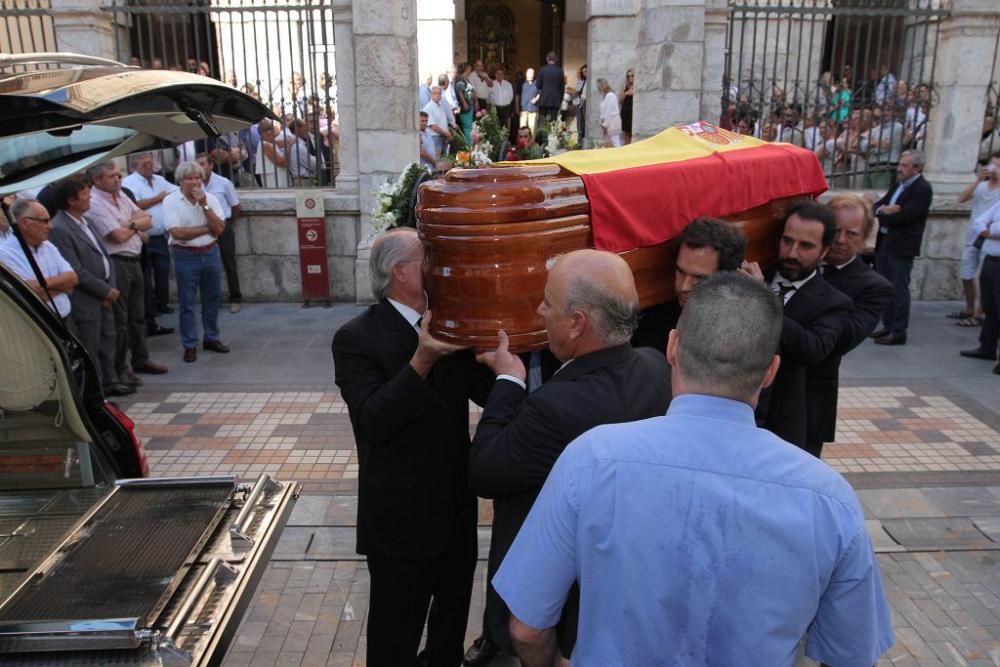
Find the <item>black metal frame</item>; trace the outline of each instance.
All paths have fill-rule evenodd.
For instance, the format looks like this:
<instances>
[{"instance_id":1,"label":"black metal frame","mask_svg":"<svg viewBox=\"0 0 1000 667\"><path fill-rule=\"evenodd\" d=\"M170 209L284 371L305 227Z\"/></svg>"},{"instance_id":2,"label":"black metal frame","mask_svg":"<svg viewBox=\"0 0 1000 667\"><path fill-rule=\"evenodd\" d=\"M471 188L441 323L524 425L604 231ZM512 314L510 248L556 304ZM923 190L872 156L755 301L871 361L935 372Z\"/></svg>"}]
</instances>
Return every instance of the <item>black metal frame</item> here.
<instances>
[{"instance_id":1,"label":"black metal frame","mask_svg":"<svg viewBox=\"0 0 1000 667\"><path fill-rule=\"evenodd\" d=\"M797 108L802 119L811 114L817 124L825 120L831 133L843 138L845 150L834 151L835 156L822 162L834 186L869 187L886 185L896 170L892 160L901 148L924 148L926 125L936 101L934 77L940 22L950 14L950 0L735 0L730 1L720 125L735 128L738 117L752 117L756 134L769 138L775 111L782 113L788 105ZM884 134L849 129L852 113L862 111L862 124L867 110L880 115L891 114L905 129L899 134L895 123L889 124ZM871 165L861 150L869 138L889 144L875 153L877 162ZM888 90L889 77L882 78L884 66L897 81L907 81L906 94ZM799 132L788 131L797 143L808 143L800 123ZM780 116L775 131L781 138ZM849 79L841 76L850 65Z\"/></svg>"}]
</instances>

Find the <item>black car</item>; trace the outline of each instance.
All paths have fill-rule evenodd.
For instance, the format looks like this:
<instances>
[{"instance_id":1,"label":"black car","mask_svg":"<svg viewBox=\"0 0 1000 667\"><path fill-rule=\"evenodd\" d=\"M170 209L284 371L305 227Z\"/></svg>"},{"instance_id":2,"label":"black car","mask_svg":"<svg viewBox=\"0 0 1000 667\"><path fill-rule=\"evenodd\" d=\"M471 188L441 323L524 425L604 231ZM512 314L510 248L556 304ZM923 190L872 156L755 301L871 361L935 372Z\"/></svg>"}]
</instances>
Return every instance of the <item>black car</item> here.
<instances>
[{"instance_id":1,"label":"black car","mask_svg":"<svg viewBox=\"0 0 1000 667\"><path fill-rule=\"evenodd\" d=\"M295 482L279 482L263 475L250 485L229 477L152 478L136 425L118 406L104 399L94 362L56 314L18 277L0 263L0 665L102 664L203 665L220 664L301 488ZM41 58L0 56L0 195L35 188L115 155L238 129L269 115L257 101L211 79L181 72L146 71L92 58L50 54Z\"/></svg>"}]
</instances>

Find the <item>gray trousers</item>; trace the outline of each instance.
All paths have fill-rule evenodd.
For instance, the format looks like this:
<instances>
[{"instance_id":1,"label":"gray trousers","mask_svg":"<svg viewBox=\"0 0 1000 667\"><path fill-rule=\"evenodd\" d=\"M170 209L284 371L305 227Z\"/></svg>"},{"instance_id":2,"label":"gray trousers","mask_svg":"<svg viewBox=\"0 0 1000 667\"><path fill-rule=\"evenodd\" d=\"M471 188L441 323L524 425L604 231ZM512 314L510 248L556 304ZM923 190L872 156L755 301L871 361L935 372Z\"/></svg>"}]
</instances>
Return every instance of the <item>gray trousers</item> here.
<instances>
[{"instance_id":1,"label":"gray trousers","mask_svg":"<svg viewBox=\"0 0 1000 667\"><path fill-rule=\"evenodd\" d=\"M119 382L115 366L116 340L116 326L114 316L111 309L101 308L98 317L92 320L82 320L74 317L75 312L71 312L70 316L77 328L77 337L90 355L96 366L103 388Z\"/></svg>"}]
</instances>

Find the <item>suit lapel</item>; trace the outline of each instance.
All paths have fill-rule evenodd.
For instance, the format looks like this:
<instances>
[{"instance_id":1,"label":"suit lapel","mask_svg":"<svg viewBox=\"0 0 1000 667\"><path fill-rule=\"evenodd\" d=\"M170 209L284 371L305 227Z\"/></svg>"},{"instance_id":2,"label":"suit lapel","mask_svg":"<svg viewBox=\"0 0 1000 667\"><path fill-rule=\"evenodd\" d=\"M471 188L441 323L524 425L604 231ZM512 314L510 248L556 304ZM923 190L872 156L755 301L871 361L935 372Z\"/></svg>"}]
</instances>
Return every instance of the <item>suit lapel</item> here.
<instances>
[{"instance_id":1,"label":"suit lapel","mask_svg":"<svg viewBox=\"0 0 1000 667\"><path fill-rule=\"evenodd\" d=\"M827 286L822 276L817 273L799 289L795 290L784 307L784 314L798 321L817 304L824 301L827 291Z\"/></svg>"}]
</instances>

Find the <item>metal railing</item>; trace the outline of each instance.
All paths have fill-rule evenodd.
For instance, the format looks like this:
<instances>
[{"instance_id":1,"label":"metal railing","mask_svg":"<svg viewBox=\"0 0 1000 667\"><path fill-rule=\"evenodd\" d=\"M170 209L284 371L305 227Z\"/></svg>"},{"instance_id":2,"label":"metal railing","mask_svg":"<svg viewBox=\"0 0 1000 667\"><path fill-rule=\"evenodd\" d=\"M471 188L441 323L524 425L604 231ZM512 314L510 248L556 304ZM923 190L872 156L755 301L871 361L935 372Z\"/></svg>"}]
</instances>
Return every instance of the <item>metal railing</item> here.
<instances>
[{"instance_id":1,"label":"metal railing","mask_svg":"<svg viewBox=\"0 0 1000 667\"><path fill-rule=\"evenodd\" d=\"M927 122L938 98L933 85L940 21L949 15L949 0L731 0L720 125L769 140L795 143L816 151L832 187L883 189L893 180L900 152L909 148L925 148Z\"/></svg>"},{"instance_id":2,"label":"metal railing","mask_svg":"<svg viewBox=\"0 0 1000 667\"><path fill-rule=\"evenodd\" d=\"M57 51L54 22L48 0L0 0L0 53L19 54L52 51ZM12 70L17 71L21 67L16 67Z\"/></svg>"},{"instance_id":3,"label":"metal railing","mask_svg":"<svg viewBox=\"0 0 1000 667\"><path fill-rule=\"evenodd\" d=\"M328 0L190 0L114 0L105 8L121 28L114 33L117 59L139 67L185 70L221 80L261 100L281 122L274 137L262 136L259 127L211 140L178 147L174 154L162 153L160 159L165 172L179 159L192 159L197 152L210 152L215 158L216 170L243 188L333 187L339 168L339 128L336 116L337 108L332 1Z\"/></svg>"}]
</instances>

